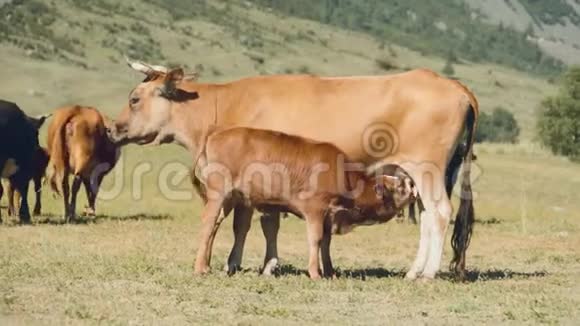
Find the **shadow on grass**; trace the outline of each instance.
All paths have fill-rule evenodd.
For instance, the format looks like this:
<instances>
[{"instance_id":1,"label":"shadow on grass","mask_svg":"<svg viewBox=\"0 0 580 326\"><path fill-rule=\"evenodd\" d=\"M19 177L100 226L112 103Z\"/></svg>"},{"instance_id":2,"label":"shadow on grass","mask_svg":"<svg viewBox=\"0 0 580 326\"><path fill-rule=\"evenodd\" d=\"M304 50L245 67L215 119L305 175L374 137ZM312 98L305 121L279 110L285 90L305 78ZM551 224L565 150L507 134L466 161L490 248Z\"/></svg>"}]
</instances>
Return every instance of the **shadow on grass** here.
<instances>
[{"instance_id":1,"label":"shadow on grass","mask_svg":"<svg viewBox=\"0 0 580 326\"><path fill-rule=\"evenodd\" d=\"M79 216L74 220L70 221L69 225L89 225L99 223L105 221L149 221L170 220L174 218L166 214L146 214L142 213L133 215L121 216L99 215L93 217L83 216ZM60 215L48 214L44 214L39 216L33 217L32 221L32 225L67 225L64 218ZM20 225L17 218L12 218L8 221L4 220L4 225L11 226L16 226Z\"/></svg>"},{"instance_id":2,"label":"shadow on grass","mask_svg":"<svg viewBox=\"0 0 580 326\"><path fill-rule=\"evenodd\" d=\"M477 270L469 271L467 272L466 279L462 282L471 283L476 282L495 281L499 280L520 279L540 278L545 277L549 274L544 271L522 272L518 272L507 269L502 270L494 269L481 271ZM451 281L456 281L455 274L450 272L444 272L439 274L439 278Z\"/></svg>"},{"instance_id":3,"label":"shadow on grass","mask_svg":"<svg viewBox=\"0 0 580 326\"><path fill-rule=\"evenodd\" d=\"M524 272L518 272L507 269L503 270L495 269L481 271L475 270L467 272L466 279L462 282L469 283L491 281L517 279L525 279L546 277L548 273L544 271ZM335 271L338 278L347 279L365 280L374 278L379 279L387 278L402 279L405 277L406 271L398 269L372 268L356 269L348 269L342 270L338 267ZM308 275L307 270L297 268L292 265L287 264L277 267L273 274L276 276L299 276ZM456 282L457 280L454 273L449 272L440 272L436 278L448 281Z\"/></svg>"}]
</instances>

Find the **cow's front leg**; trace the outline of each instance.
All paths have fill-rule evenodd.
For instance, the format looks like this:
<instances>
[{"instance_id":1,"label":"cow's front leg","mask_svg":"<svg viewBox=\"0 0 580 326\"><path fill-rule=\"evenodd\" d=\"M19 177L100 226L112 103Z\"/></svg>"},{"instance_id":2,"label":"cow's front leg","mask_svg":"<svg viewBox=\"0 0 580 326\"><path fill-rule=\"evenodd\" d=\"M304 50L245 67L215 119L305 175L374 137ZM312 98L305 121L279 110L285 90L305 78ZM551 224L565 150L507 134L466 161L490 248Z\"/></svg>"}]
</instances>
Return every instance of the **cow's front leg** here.
<instances>
[{"instance_id":1,"label":"cow's front leg","mask_svg":"<svg viewBox=\"0 0 580 326\"><path fill-rule=\"evenodd\" d=\"M209 253L211 252L210 247L212 238L215 228L216 223L222 207L223 199L213 199L206 202L202 215L202 226L200 231L198 251L197 252L197 256L194 267L194 274L203 274L209 272L210 268L209 264L210 260Z\"/></svg>"},{"instance_id":2,"label":"cow's front leg","mask_svg":"<svg viewBox=\"0 0 580 326\"><path fill-rule=\"evenodd\" d=\"M234 208L234 216L233 227L235 240L232 249L228 258L227 272L230 276L241 268L244 247L247 234L250 229L253 210L252 206L247 206L241 203Z\"/></svg>"},{"instance_id":3,"label":"cow's front leg","mask_svg":"<svg viewBox=\"0 0 580 326\"><path fill-rule=\"evenodd\" d=\"M260 219L262 229L266 242L266 252L262 271L262 275L271 276L279 262L277 247L277 242L280 225L280 213L278 212L270 211L263 214Z\"/></svg>"}]
</instances>

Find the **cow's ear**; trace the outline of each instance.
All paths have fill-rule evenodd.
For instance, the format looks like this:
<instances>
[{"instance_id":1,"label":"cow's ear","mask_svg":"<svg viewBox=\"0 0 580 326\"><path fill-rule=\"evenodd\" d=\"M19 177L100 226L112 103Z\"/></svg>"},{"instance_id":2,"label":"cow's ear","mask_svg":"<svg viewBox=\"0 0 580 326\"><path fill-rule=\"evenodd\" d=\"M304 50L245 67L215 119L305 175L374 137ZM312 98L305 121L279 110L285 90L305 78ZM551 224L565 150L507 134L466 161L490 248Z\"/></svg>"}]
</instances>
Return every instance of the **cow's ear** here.
<instances>
[{"instance_id":1,"label":"cow's ear","mask_svg":"<svg viewBox=\"0 0 580 326\"><path fill-rule=\"evenodd\" d=\"M177 86L184 78L184 71L180 68L176 68L167 73L164 80L164 84L161 90L161 95L166 98L171 100L177 96L178 90Z\"/></svg>"},{"instance_id":2,"label":"cow's ear","mask_svg":"<svg viewBox=\"0 0 580 326\"><path fill-rule=\"evenodd\" d=\"M40 129L46 120L47 119L53 115L51 114L46 114L36 117L29 117L29 120L33 126L33 127L37 129L37 130Z\"/></svg>"}]
</instances>

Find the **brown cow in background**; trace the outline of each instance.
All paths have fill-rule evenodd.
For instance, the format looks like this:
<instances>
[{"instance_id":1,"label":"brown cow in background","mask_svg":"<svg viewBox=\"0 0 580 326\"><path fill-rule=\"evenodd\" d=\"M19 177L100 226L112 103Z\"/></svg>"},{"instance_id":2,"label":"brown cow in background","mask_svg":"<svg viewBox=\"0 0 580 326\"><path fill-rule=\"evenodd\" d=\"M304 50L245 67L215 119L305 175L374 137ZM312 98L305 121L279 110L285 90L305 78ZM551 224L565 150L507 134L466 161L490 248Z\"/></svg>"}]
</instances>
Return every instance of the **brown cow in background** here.
<instances>
[{"instance_id":1,"label":"brown cow in background","mask_svg":"<svg viewBox=\"0 0 580 326\"><path fill-rule=\"evenodd\" d=\"M82 182L85 189L89 203L84 214L95 216L95 202L99 188L104 177L114 166L118 159L118 151L116 146L110 142L106 134L104 118L94 107L72 106L58 109L54 113L48 132L48 149L50 157L48 178L52 189L63 196L64 204L64 216L67 223L76 218L76 198ZM69 184L69 174L73 175L72 187Z\"/></svg>"},{"instance_id":2,"label":"brown cow in background","mask_svg":"<svg viewBox=\"0 0 580 326\"><path fill-rule=\"evenodd\" d=\"M49 159L48 151L44 147L39 147L34 154L32 162L32 180L34 184L35 200L35 204L33 212L33 215L40 215L42 210L41 197L42 178L44 178ZM9 181L7 184L8 208L8 214L15 217L18 213L21 194L17 191L15 186ZM2 198L3 192L2 184L0 182L0 199Z\"/></svg>"}]
</instances>

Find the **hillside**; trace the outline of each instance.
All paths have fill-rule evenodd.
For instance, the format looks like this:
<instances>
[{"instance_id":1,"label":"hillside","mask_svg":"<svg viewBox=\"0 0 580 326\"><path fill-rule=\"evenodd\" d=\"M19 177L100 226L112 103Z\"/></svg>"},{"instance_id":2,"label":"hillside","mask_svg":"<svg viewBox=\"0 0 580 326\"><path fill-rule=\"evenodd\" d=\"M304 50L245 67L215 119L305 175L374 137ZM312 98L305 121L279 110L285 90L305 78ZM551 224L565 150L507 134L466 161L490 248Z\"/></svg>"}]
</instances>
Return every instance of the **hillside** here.
<instances>
[{"instance_id":1,"label":"hillside","mask_svg":"<svg viewBox=\"0 0 580 326\"><path fill-rule=\"evenodd\" d=\"M580 0L535 1L531 0L465 0L472 8L479 11L483 16L484 21L494 24L500 24L513 27L519 31L532 31L532 40L536 42L543 51L569 64L580 64Z\"/></svg>"},{"instance_id":2,"label":"hillside","mask_svg":"<svg viewBox=\"0 0 580 326\"><path fill-rule=\"evenodd\" d=\"M97 106L108 112L116 112L126 99L127 94L140 77L126 69L122 60L124 54L137 58L163 64L186 64L190 70L197 70L205 81L226 81L248 75L286 73L312 73L328 75L382 74L420 67L425 67L440 71L445 63L445 57L409 49L394 41L378 40L364 31L355 31L279 13L247 1L230 1L222 2L206 1L190 2L178 0L129 0L121 3L110 0L53 0L48 2L30 1L13 1L0 9L0 63L11 80L0 91L0 96L20 103L30 112L42 112L67 103L83 103ZM484 111L501 105L514 112L522 125L524 141L531 139L533 134L534 110L542 97L553 92L554 87L543 79L503 66L482 62L474 63L459 57L455 65L455 76L473 88L480 99Z\"/></svg>"}]
</instances>

